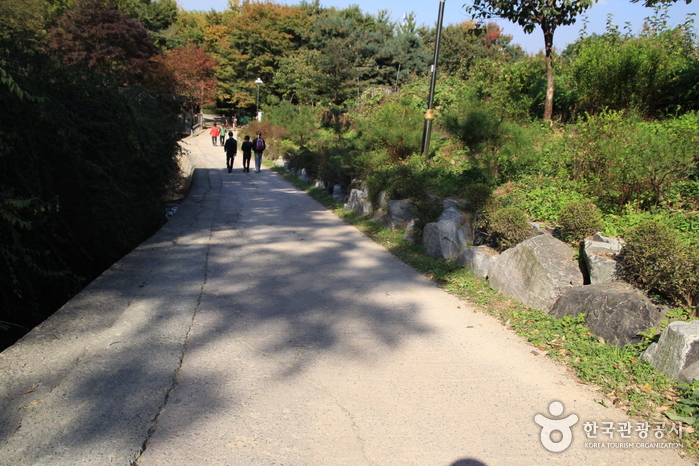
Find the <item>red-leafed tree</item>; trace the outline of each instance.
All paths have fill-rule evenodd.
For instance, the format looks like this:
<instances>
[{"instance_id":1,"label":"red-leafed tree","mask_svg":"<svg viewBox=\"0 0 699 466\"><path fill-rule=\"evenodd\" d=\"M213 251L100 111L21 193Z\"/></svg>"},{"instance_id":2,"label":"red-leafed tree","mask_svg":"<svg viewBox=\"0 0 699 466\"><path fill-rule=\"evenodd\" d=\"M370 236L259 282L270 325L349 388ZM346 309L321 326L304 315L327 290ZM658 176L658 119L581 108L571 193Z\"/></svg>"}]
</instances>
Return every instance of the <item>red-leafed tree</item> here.
<instances>
[{"instance_id":1,"label":"red-leafed tree","mask_svg":"<svg viewBox=\"0 0 699 466\"><path fill-rule=\"evenodd\" d=\"M191 44L183 47L166 52L158 58L159 67L152 85L160 91L184 97L186 107L193 111L205 103L216 103L217 85L215 74L216 63L201 47Z\"/></svg>"},{"instance_id":2,"label":"red-leafed tree","mask_svg":"<svg viewBox=\"0 0 699 466\"><path fill-rule=\"evenodd\" d=\"M56 26L50 30L49 44L63 62L70 66L82 66L107 76L113 76L119 84L130 84L138 81L151 69L152 59L157 52L145 28L137 21L119 12L113 4L100 0L86 0L78 3L56 21Z\"/></svg>"}]
</instances>

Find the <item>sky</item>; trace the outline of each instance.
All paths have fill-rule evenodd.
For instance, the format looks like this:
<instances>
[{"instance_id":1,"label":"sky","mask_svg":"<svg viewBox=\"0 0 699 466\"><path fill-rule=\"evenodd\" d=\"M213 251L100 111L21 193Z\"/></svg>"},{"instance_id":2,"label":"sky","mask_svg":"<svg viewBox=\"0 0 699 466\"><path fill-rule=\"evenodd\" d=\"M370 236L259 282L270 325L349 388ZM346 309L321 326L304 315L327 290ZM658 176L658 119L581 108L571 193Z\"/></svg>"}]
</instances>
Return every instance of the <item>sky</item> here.
<instances>
[{"instance_id":1,"label":"sky","mask_svg":"<svg viewBox=\"0 0 699 466\"><path fill-rule=\"evenodd\" d=\"M560 51L568 44L576 40L583 25L583 18L587 15L588 21L587 30L588 34L605 32L609 14L613 15L612 23L616 24L623 32L626 28L626 23L630 23L630 32L636 35L640 32L645 18L653 14L653 9L644 7L641 3L632 3L628 0L601 0L579 17L575 25L558 27L554 36L554 47ZM397 22L406 13L414 12L417 25L436 25L439 9L439 0L320 0L320 4L325 7L345 8L351 5L357 5L365 13L375 14L382 9L389 10L391 18ZM539 28L530 34L525 34L519 25L503 20L496 20L506 33L513 36L513 42L521 45L524 50L530 53L536 53L543 49L543 34ZM679 0L669 8L669 25L674 26L684 23L688 13L699 13L699 0L686 5L683 0ZM445 0L444 15L444 26L459 23L470 18L463 8L464 0ZM228 0L178 0L178 4L186 10L208 11L213 10L222 11L227 8ZM300 1L278 1L278 3L293 5L300 3ZM699 14L694 18L699 23ZM695 23L695 31L699 25Z\"/></svg>"}]
</instances>

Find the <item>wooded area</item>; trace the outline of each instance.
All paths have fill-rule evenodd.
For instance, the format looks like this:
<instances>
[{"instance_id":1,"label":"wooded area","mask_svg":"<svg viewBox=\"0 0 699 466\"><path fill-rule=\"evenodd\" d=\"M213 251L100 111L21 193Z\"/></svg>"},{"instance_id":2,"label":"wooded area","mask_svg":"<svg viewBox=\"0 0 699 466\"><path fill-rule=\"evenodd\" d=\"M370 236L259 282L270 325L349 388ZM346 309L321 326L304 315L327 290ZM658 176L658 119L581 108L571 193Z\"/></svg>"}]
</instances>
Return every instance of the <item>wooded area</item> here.
<instances>
[{"instance_id":1,"label":"wooded area","mask_svg":"<svg viewBox=\"0 0 699 466\"><path fill-rule=\"evenodd\" d=\"M699 252L699 45L692 17L680 25L669 25L662 6L651 8L643 33L633 34L610 23L605 34L585 36L560 51L554 41L546 53L529 56L489 18L498 2L471 4L481 18L443 28L435 100L435 130L429 155L420 154L435 29L417 25L411 14L402 22L391 22L387 11L369 15L356 8L324 8L318 1L287 5L270 2L232 2L226 12L181 11L174 0L5 0L0 3L0 103L0 235L0 335L17 335L37 324L94 277L158 228L164 220L164 200L177 175L176 113L203 110L242 117L255 115L257 78L261 78L260 103L266 118L257 126L269 136L273 153L330 185L369 185L371 192L388 191L394 198L409 197L417 203L423 225L435 214L433 197L460 197L486 212L517 208L526 219L562 226L576 201L593 205L593 212L571 218L599 217L604 233L643 239L631 281L690 312L697 303ZM575 19L582 7L556 20L556 12L542 11L555 26ZM538 2L520 0L521 7L535 8ZM653 242L642 232L655 231Z\"/></svg>"}]
</instances>

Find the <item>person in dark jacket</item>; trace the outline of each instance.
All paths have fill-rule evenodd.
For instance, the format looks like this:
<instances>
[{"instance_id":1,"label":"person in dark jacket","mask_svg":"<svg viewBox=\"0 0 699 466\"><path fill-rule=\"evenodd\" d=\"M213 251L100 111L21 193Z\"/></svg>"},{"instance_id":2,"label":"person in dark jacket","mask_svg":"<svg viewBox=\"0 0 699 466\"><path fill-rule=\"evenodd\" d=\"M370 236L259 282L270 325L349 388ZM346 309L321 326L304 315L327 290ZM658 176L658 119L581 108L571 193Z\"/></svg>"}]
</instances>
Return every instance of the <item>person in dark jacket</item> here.
<instances>
[{"instance_id":1,"label":"person in dark jacket","mask_svg":"<svg viewBox=\"0 0 699 466\"><path fill-rule=\"evenodd\" d=\"M226 162L228 170L228 173L231 173L233 167L234 159L237 153L237 140L233 138L233 133L232 131L228 133L228 138L225 142L224 146L224 150L226 154Z\"/></svg>"},{"instance_id":2,"label":"person in dark jacket","mask_svg":"<svg viewBox=\"0 0 699 466\"><path fill-rule=\"evenodd\" d=\"M253 148L253 144L250 140L250 136L246 135L244 138L244 142L242 143L241 148L243 156L243 168L244 172L249 172L250 161Z\"/></svg>"},{"instance_id":3,"label":"person in dark jacket","mask_svg":"<svg viewBox=\"0 0 699 466\"><path fill-rule=\"evenodd\" d=\"M266 148L266 144L264 139L262 137L262 133L258 132L256 138L252 141L253 149L255 156L255 165L256 169L255 172L259 173L260 171L263 152Z\"/></svg>"}]
</instances>

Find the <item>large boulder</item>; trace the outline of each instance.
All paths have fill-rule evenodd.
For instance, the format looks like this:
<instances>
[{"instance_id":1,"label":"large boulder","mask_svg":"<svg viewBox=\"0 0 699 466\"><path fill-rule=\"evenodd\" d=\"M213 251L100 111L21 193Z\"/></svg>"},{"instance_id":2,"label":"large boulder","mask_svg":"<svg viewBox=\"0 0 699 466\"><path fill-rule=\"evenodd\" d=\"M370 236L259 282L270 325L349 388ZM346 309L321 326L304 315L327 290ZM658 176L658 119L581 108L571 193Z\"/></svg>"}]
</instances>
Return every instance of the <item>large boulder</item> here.
<instances>
[{"instance_id":1,"label":"large boulder","mask_svg":"<svg viewBox=\"0 0 699 466\"><path fill-rule=\"evenodd\" d=\"M637 343L641 340L638 334L658 325L665 316L664 310L651 302L644 293L627 283L619 281L615 281L571 288L559 298L551 309L550 314L557 317L574 316L581 314L586 314L585 321L593 334L603 337L607 342L616 344L620 346L631 343Z\"/></svg>"},{"instance_id":2,"label":"large boulder","mask_svg":"<svg viewBox=\"0 0 699 466\"><path fill-rule=\"evenodd\" d=\"M490 287L529 306L545 311L549 310L556 300L571 287L583 285L583 275L575 258L575 251L563 242L545 233L528 239L514 247L504 251L490 269L488 275Z\"/></svg>"},{"instance_id":3,"label":"large boulder","mask_svg":"<svg viewBox=\"0 0 699 466\"><path fill-rule=\"evenodd\" d=\"M454 259L465 249L473 239L472 226L468 216L460 212L457 208L452 206L443 211L438 221L429 223L423 228L423 244L428 255L435 257L446 259Z\"/></svg>"},{"instance_id":4,"label":"large boulder","mask_svg":"<svg viewBox=\"0 0 699 466\"><path fill-rule=\"evenodd\" d=\"M371 204L367 199L367 193L362 190L352 189L347 203L344 204L343 209L349 211L353 212L357 216L367 215L372 213L372 208Z\"/></svg>"},{"instance_id":5,"label":"large boulder","mask_svg":"<svg viewBox=\"0 0 699 466\"><path fill-rule=\"evenodd\" d=\"M412 203L408 200L392 200L388 202L388 207L387 211L380 221L382 226L393 231L406 226L410 220L414 219L416 216L414 212Z\"/></svg>"},{"instance_id":6,"label":"large boulder","mask_svg":"<svg viewBox=\"0 0 699 466\"><path fill-rule=\"evenodd\" d=\"M591 284L610 282L617 279L620 274L620 264L615 260L615 256L620 252L623 246L622 242L614 238L605 237L598 233L590 240L584 240L583 255L589 274Z\"/></svg>"},{"instance_id":7,"label":"large boulder","mask_svg":"<svg viewBox=\"0 0 699 466\"><path fill-rule=\"evenodd\" d=\"M487 246L473 246L466 249L460 253L455 262L461 265L479 278L487 278L490 269L497 260L500 255L495 250Z\"/></svg>"},{"instance_id":8,"label":"large boulder","mask_svg":"<svg viewBox=\"0 0 699 466\"><path fill-rule=\"evenodd\" d=\"M649 348L641 354L641 358L650 362L655 368L671 377L686 383L699 379L699 320L689 322L679 321L672 322L666 327L657 343L651 344Z\"/></svg>"}]
</instances>

